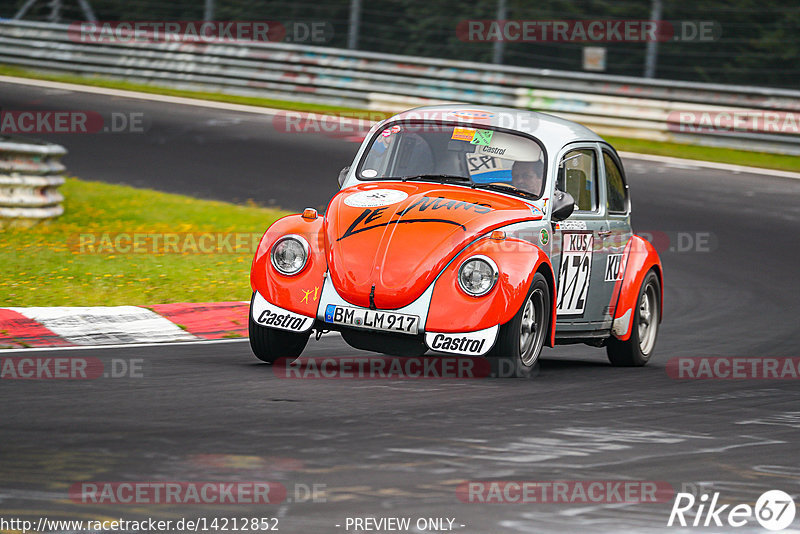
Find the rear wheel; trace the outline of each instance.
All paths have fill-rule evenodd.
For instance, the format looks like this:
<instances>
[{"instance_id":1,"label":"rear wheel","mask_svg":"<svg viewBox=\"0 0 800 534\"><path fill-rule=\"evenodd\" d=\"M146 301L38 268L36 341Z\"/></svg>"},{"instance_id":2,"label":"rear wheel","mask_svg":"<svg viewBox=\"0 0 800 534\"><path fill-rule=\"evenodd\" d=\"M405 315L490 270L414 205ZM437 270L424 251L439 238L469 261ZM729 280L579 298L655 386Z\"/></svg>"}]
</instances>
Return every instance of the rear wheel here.
<instances>
[{"instance_id":1,"label":"rear wheel","mask_svg":"<svg viewBox=\"0 0 800 534\"><path fill-rule=\"evenodd\" d=\"M652 270L647 273L640 289L637 305L634 310L631 334L628 340L621 341L614 337L609 338L606 348L609 361L615 366L644 366L652 356L654 349L660 321L660 284L656 273Z\"/></svg>"},{"instance_id":2,"label":"rear wheel","mask_svg":"<svg viewBox=\"0 0 800 534\"><path fill-rule=\"evenodd\" d=\"M295 360L303 351L308 341L310 333L295 333L262 326L255 322L252 316L252 299L248 325L250 346L255 356L262 361L272 364L280 358L286 358L288 363Z\"/></svg>"},{"instance_id":3,"label":"rear wheel","mask_svg":"<svg viewBox=\"0 0 800 534\"><path fill-rule=\"evenodd\" d=\"M494 359L498 366L495 376L530 376L534 370L542 351L550 323L551 307L550 291L545 278L541 273L536 273L534 277L529 291L524 302L514 317L500 328L497 341L489 356Z\"/></svg>"}]
</instances>

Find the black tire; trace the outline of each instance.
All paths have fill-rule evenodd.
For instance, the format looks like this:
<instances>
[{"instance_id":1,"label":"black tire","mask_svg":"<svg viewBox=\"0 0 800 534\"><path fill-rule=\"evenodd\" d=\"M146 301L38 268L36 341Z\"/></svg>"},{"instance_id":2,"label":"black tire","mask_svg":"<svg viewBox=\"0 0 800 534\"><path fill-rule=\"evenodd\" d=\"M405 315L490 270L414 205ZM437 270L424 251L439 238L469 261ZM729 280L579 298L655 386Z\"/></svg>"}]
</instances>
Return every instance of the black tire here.
<instances>
[{"instance_id":1,"label":"black tire","mask_svg":"<svg viewBox=\"0 0 800 534\"><path fill-rule=\"evenodd\" d=\"M303 351L310 336L310 332L301 334L262 326L254 321L252 315L252 299L248 325L250 346L255 356L261 361L272 364L280 358L285 358L287 363L294 361Z\"/></svg>"},{"instance_id":2,"label":"black tire","mask_svg":"<svg viewBox=\"0 0 800 534\"><path fill-rule=\"evenodd\" d=\"M520 308L512 319L500 327L497 342L488 355L492 362L494 376L530 377L536 374L539 359L545 342L551 319L551 293L545 277L540 273L536 273L525 299Z\"/></svg>"},{"instance_id":3,"label":"black tire","mask_svg":"<svg viewBox=\"0 0 800 534\"><path fill-rule=\"evenodd\" d=\"M660 301L661 297L660 283L658 277L654 271L650 270L642 282L632 320L631 335L627 341L621 341L615 337L610 337L606 345L607 356L612 365L626 367L638 367L646 365L653 355L661 317L660 310L661 305Z\"/></svg>"}]
</instances>

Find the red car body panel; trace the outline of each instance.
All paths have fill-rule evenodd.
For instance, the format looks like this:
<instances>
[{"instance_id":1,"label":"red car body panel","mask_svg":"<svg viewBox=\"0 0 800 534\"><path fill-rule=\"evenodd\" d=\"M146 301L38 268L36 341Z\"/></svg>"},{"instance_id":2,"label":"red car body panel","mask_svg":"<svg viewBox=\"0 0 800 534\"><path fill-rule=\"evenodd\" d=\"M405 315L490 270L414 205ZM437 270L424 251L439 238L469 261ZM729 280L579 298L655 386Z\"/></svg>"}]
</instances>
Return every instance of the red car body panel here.
<instances>
[{"instance_id":1,"label":"red car body panel","mask_svg":"<svg viewBox=\"0 0 800 534\"><path fill-rule=\"evenodd\" d=\"M513 318L522 305L537 271L542 270L551 287L552 318L554 318L556 304L552 266L546 254L529 242L516 239L496 240L486 238L473 243L454 261L447 266L435 286L426 325L426 331L445 332L475 331L506 323ZM465 294L458 284L458 271L463 262L476 254L487 256L498 265L500 272L496 285L487 295L475 298ZM555 325L551 319L547 341L548 346L554 346Z\"/></svg>"},{"instance_id":2,"label":"red car body panel","mask_svg":"<svg viewBox=\"0 0 800 534\"><path fill-rule=\"evenodd\" d=\"M380 309L397 309L408 305L420 297L446 266L462 249L479 236L498 228L516 222L542 219L541 215L534 215L529 206L520 200L486 191L438 184L411 182L403 183L368 183L345 189L332 199L326 216L325 237L331 281L341 297L355 306L369 307L372 292L374 305ZM348 206L345 201L349 196L387 186L408 195L404 200L390 205L372 208Z\"/></svg>"},{"instance_id":3,"label":"red car body panel","mask_svg":"<svg viewBox=\"0 0 800 534\"><path fill-rule=\"evenodd\" d=\"M272 224L261 239L251 267L251 289L257 291L269 302L291 311L310 317L315 317L323 286L324 274L327 269L322 233L323 218L319 217L312 220L305 219L298 215L290 215L279 220ZM277 239L288 234L296 234L305 238L309 245L309 258L307 264L300 273L292 276L283 275L273 267L270 257L271 247Z\"/></svg>"},{"instance_id":4,"label":"red car body panel","mask_svg":"<svg viewBox=\"0 0 800 534\"><path fill-rule=\"evenodd\" d=\"M639 236L635 235L629 241L625 250L625 273L623 279L617 283L613 294L617 299L614 317L615 321L624 316L627 311L631 309L631 314L626 331L622 333L617 332L612 335L625 342L630 338L635 312L634 308L637 304L642 283L646 275L653 268L659 279L661 289L659 318L663 317L663 273L660 259L657 252L651 243Z\"/></svg>"}]
</instances>

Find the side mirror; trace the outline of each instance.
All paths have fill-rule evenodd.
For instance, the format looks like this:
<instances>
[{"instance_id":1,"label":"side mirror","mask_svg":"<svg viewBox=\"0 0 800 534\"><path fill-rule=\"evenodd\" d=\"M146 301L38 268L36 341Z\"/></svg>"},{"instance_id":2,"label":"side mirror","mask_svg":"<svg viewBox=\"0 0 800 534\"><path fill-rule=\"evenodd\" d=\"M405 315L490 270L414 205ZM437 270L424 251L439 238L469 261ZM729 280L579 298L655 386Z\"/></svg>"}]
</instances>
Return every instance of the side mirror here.
<instances>
[{"instance_id":1,"label":"side mirror","mask_svg":"<svg viewBox=\"0 0 800 534\"><path fill-rule=\"evenodd\" d=\"M554 221L561 221L567 219L573 212L575 208L575 200L569 193L558 190L555 190L552 201L551 214L551 219Z\"/></svg>"},{"instance_id":2,"label":"side mirror","mask_svg":"<svg viewBox=\"0 0 800 534\"><path fill-rule=\"evenodd\" d=\"M345 166L347 167L342 168L338 176L338 183L340 187L342 186L345 180L350 169L350 166Z\"/></svg>"}]
</instances>

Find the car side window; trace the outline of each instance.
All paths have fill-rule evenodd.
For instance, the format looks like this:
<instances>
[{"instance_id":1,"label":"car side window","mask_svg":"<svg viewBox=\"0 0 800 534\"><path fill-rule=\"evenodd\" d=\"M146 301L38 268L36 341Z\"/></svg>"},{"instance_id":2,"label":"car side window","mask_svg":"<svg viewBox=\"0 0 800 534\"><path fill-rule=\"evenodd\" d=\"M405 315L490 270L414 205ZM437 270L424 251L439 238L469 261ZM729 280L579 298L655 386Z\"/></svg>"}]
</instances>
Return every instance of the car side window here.
<instances>
[{"instance_id":1,"label":"car side window","mask_svg":"<svg viewBox=\"0 0 800 534\"><path fill-rule=\"evenodd\" d=\"M627 191L621 170L618 166L613 158L607 152L603 152L603 157L605 166L606 176L607 206L610 213L625 213L627 210Z\"/></svg>"},{"instance_id":2,"label":"car side window","mask_svg":"<svg viewBox=\"0 0 800 534\"><path fill-rule=\"evenodd\" d=\"M556 186L559 190L567 192L575 199L576 211L591 212L598 212L599 205L597 193L598 189L597 185L598 181L596 159L596 152L591 148L570 151L563 157L559 167L558 178Z\"/></svg>"}]
</instances>

